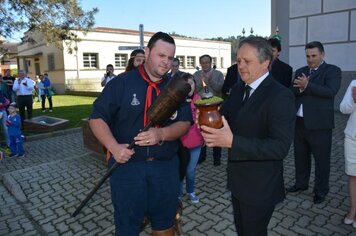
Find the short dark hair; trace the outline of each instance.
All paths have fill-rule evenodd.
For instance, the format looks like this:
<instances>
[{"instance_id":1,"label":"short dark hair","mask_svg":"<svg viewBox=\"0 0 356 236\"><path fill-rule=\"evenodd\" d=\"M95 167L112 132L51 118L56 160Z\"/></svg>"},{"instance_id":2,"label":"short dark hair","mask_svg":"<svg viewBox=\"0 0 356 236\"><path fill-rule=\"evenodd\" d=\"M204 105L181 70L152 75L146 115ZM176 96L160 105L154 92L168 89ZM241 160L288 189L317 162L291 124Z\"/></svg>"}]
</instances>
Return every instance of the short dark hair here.
<instances>
[{"instance_id":1,"label":"short dark hair","mask_svg":"<svg viewBox=\"0 0 356 236\"><path fill-rule=\"evenodd\" d=\"M178 66L180 64L180 60L179 59L175 57L174 59L173 57L173 62L178 62Z\"/></svg>"},{"instance_id":2,"label":"short dark hair","mask_svg":"<svg viewBox=\"0 0 356 236\"><path fill-rule=\"evenodd\" d=\"M106 67L106 68L110 67L114 68L112 64L108 64Z\"/></svg>"},{"instance_id":3,"label":"short dark hair","mask_svg":"<svg viewBox=\"0 0 356 236\"><path fill-rule=\"evenodd\" d=\"M268 39L268 41L272 47L273 48L277 48L278 52L282 51L281 50L281 44L279 40L275 38L272 38Z\"/></svg>"},{"instance_id":4,"label":"short dark hair","mask_svg":"<svg viewBox=\"0 0 356 236\"><path fill-rule=\"evenodd\" d=\"M130 58L134 57L138 54L145 54L144 50L142 49L136 49L132 51L130 55Z\"/></svg>"},{"instance_id":5,"label":"short dark hair","mask_svg":"<svg viewBox=\"0 0 356 236\"><path fill-rule=\"evenodd\" d=\"M305 47L305 51L307 49L318 48L319 52L324 53L324 48L322 43L318 41L313 41L308 43L307 43Z\"/></svg>"},{"instance_id":6,"label":"short dark hair","mask_svg":"<svg viewBox=\"0 0 356 236\"><path fill-rule=\"evenodd\" d=\"M273 56L272 49L272 47L271 46L265 38L259 37L251 36L244 39L239 43L238 48L239 49L245 44L247 44L257 49L259 62L262 63L267 60L269 60L271 64Z\"/></svg>"},{"instance_id":7,"label":"short dark hair","mask_svg":"<svg viewBox=\"0 0 356 236\"><path fill-rule=\"evenodd\" d=\"M200 62L202 58L207 57L209 58L210 62L212 62L212 57L210 55L206 54L203 55L199 57L199 62Z\"/></svg>"},{"instance_id":8,"label":"short dark hair","mask_svg":"<svg viewBox=\"0 0 356 236\"><path fill-rule=\"evenodd\" d=\"M156 42L159 40L161 40L168 43L175 45L175 41L174 40L171 36L166 33L162 32L157 32L151 37L147 45L147 46L150 50L154 47Z\"/></svg>"}]
</instances>

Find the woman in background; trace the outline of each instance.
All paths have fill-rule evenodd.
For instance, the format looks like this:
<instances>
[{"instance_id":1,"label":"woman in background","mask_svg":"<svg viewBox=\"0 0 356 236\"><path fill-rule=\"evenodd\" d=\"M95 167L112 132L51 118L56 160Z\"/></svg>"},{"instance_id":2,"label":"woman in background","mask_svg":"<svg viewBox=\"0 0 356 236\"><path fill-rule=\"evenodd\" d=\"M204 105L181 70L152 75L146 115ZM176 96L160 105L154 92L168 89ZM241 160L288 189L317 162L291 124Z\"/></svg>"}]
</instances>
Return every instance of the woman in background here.
<instances>
[{"instance_id":1,"label":"woman in background","mask_svg":"<svg viewBox=\"0 0 356 236\"><path fill-rule=\"evenodd\" d=\"M187 134L181 137L181 141L183 146L189 149L190 155L190 159L187 167L186 178L186 191L188 194L189 198L192 203L198 203L199 199L195 193L195 172L196 168L199 158L202 146L204 141L196 122L191 126ZM191 87L191 91L188 95L187 102L191 103L192 116L195 121L196 119L196 112L195 101L199 99L200 97L195 89L196 87L195 81L192 74L187 73L182 76L183 80L184 79L189 83ZM182 183L181 196L183 192L183 180Z\"/></svg>"},{"instance_id":2,"label":"woman in background","mask_svg":"<svg viewBox=\"0 0 356 236\"><path fill-rule=\"evenodd\" d=\"M350 114L346 127L344 131L345 135L344 143L345 157L345 172L349 177L348 181L348 185L350 201L350 207L348 212L344 219L344 224L349 224L356 228L356 80L353 80L350 84L346 92L340 105L340 111L344 114Z\"/></svg>"},{"instance_id":3,"label":"woman in background","mask_svg":"<svg viewBox=\"0 0 356 236\"><path fill-rule=\"evenodd\" d=\"M125 70L125 72L127 72L132 70L136 68L140 65L144 63L145 59L145 53L143 49L136 49L130 54L130 58L128 62L128 64Z\"/></svg>"}]
</instances>

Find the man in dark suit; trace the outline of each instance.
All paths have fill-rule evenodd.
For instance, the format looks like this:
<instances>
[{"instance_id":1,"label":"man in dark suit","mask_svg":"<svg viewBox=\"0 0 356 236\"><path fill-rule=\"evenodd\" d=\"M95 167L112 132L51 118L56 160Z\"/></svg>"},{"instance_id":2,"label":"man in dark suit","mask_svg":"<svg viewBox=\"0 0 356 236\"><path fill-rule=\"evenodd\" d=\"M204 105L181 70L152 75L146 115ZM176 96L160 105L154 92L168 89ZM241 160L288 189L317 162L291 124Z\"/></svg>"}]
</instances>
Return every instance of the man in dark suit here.
<instances>
[{"instance_id":1,"label":"man in dark suit","mask_svg":"<svg viewBox=\"0 0 356 236\"><path fill-rule=\"evenodd\" d=\"M172 67L171 65L171 70L168 74L167 72L167 76L169 80L173 78L176 74L180 77L185 73L179 70L180 63L180 60L179 59L175 57L174 59L173 57Z\"/></svg>"},{"instance_id":2,"label":"man in dark suit","mask_svg":"<svg viewBox=\"0 0 356 236\"><path fill-rule=\"evenodd\" d=\"M238 47L237 58L238 69L242 79L246 85L240 84L233 87L229 97L222 108L223 118L223 128L217 129L201 126L203 137L208 147L217 146L229 148L228 177L228 186L232 193L232 200L236 230L239 236L267 235L267 227L276 204L285 198L283 175L283 160L288 153L293 137L295 118L294 97L290 90L276 82L270 74L268 69L272 59L272 50L266 39L259 37L249 37L240 42Z\"/></svg>"},{"instance_id":3,"label":"man in dark suit","mask_svg":"<svg viewBox=\"0 0 356 236\"><path fill-rule=\"evenodd\" d=\"M238 68L237 64L234 64L228 68L227 71L222 89L222 93L224 98L228 97L233 86L237 83L241 83L241 79L239 74L238 72Z\"/></svg>"},{"instance_id":4,"label":"man in dark suit","mask_svg":"<svg viewBox=\"0 0 356 236\"><path fill-rule=\"evenodd\" d=\"M296 122L294 142L294 151L296 175L296 179L295 184L287 189L288 192L297 192L308 188L311 169L311 153L315 160L314 204L318 204L323 202L329 190L330 156L331 155L332 133L334 126L334 97L337 93L340 87L341 79L341 71L339 67L324 62L324 46L319 42L315 41L308 43L305 47L307 65L297 70L295 74L293 89L296 99L297 118Z\"/></svg>"},{"instance_id":5,"label":"man in dark suit","mask_svg":"<svg viewBox=\"0 0 356 236\"><path fill-rule=\"evenodd\" d=\"M292 67L286 63L280 60L279 59L279 54L281 51L281 45L279 40L275 38L269 38L268 41L272 47L273 56L273 60L270 71L274 79L275 79L283 85L288 88L291 86L292 75L293 71Z\"/></svg>"}]
</instances>

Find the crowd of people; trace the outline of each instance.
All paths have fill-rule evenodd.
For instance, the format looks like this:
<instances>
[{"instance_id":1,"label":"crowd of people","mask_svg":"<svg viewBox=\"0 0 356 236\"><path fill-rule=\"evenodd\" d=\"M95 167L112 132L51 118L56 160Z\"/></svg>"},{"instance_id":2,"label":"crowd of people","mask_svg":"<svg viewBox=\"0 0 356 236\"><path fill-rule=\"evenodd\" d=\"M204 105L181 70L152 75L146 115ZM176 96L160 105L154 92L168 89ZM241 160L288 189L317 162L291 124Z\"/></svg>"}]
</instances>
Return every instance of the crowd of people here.
<instances>
[{"instance_id":1,"label":"crowd of people","mask_svg":"<svg viewBox=\"0 0 356 236\"><path fill-rule=\"evenodd\" d=\"M297 193L308 189L313 157L315 161L315 178L313 190L313 203L318 204L324 202L329 191L330 162L332 133L334 126L334 98L340 88L341 78L341 71L339 67L329 64L324 60L325 52L322 42L314 41L305 45L306 66L296 70L293 77L293 68L278 58L282 48L279 39L271 38L249 37L240 42L236 54L236 63L229 67L225 79L221 72L217 70L210 55L206 54L199 57L200 67L193 75L179 70L180 62L178 58L174 58L175 45L174 40L160 31L154 35L145 50L134 51L131 55L129 65L125 71L114 79L115 86L106 87L94 105L94 110L91 116L91 125L95 134L108 149L110 166L113 162L126 163L124 168L111 179L116 229L117 233L128 232L138 234L144 216L149 218L155 235L173 235L174 215L175 208L186 192L191 203L195 204L199 203L199 198L195 191L195 174L198 164L205 160L207 147L212 148L214 166L221 166L221 148L228 148L228 188L232 194L232 203L237 235L267 235L267 228L276 204L284 200L286 193ZM155 91L176 76L180 77L192 86L186 102L190 108L190 113L186 109L175 125L170 122L166 127L156 127L141 133L147 101L158 95ZM356 226L356 109L354 105L356 101L356 82L355 79L350 85L340 106L340 111L346 114L351 114L345 132L345 169L349 179L350 208L344 219L344 223ZM199 125L196 120L199 115L194 105L195 101L203 96L206 91L205 86L213 95L225 99L219 111L223 116L223 127L219 129ZM295 181L286 188L283 178L283 160L287 155L292 144L294 145ZM176 155L181 163L185 163L183 176L178 186L171 178L159 179L167 172L162 169L165 165L171 172L170 177L177 175L170 164L176 163ZM151 181L160 181L161 186L171 186L166 189L156 189L155 185L150 186ZM138 168L143 177L133 176L129 168ZM133 150L127 148L131 140L135 140L138 147ZM152 170L163 173L152 176L155 180L148 176ZM149 205L139 203L144 195ZM126 132L119 130L119 125L123 129L136 127ZM170 145L160 145L160 141L169 141ZM156 204L162 196L166 197L165 201ZM120 192L130 193L123 197ZM144 184L139 179L146 179ZM135 64L136 57L140 61Z\"/></svg>"},{"instance_id":2,"label":"crowd of people","mask_svg":"<svg viewBox=\"0 0 356 236\"><path fill-rule=\"evenodd\" d=\"M228 68L226 76L216 68L210 55L206 54L199 57L200 67L193 75L179 70L180 60L174 57L176 48L174 39L166 33L158 32L151 37L146 48L134 50L131 54L125 72L115 76L113 64L106 65L106 72L101 80L103 91L94 103L89 123L94 134L107 149L108 167L120 162L120 170L113 173L110 180L116 235L138 235L141 230L145 217L149 218L154 236L173 236L177 208L186 193L192 205L201 202L195 190L195 178L198 165L206 159L207 148L212 148L214 166L221 165L221 148L228 148L227 184L231 197L235 227L238 235L267 235L267 228L276 205L285 199L286 194L308 190L313 157L315 162L315 178L313 186L313 204L324 203L329 191L330 161L334 120L334 98L339 90L341 82L341 71L339 67L327 63L324 59L325 53L323 43L316 41L305 44L306 65L296 70L293 77L293 68L279 59L282 44L276 38L247 37L239 43L236 53L236 63ZM46 112L45 101L49 102L49 113L53 110L50 79L47 74L39 75L37 83L27 77L25 71L20 70L16 79L8 73L0 78L0 115L1 125L6 144L11 150L11 156L25 156L20 129L25 118L32 118L33 90L42 105L42 111ZM340 105L340 112L350 115L345 131L345 171L349 178L350 207L343 222L356 227L356 79L349 86ZM192 87L189 94L173 116L162 125L156 125L142 131L149 121L146 114L150 106L169 82L176 76L184 80ZM198 124L197 119L199 115L194 104L199 99L205 96L207 89L215 96L225 99L219 110L222 115L223 127L218 129ZM292 145L294 145L295 181L286 188L283 177L283 161ZM131 141L136 145L133 149L129 148ZM180 163L184 163L182 173L179 169ZM16 106L20 114L16 114Z\"/></svg>"},{"instance_id":3,"label":"crowd of people","mask_svg":"<svg viewBox=\"0 0 356 236\"><path fill-rule=\"evenodd\" d=\"M4 141L1 145L6 149L10 150L9 157L16 157L14 156L24 157L25 152L23 146L24 137L21 132L24 127L24 120L32 118L33 103L37 96L37 101L41 102L42 112L46 112L46 99L48 100L49 106L49 112L52 112L53 108L52 100L53 92L50 80L47 73L36 76L37 80L35 81L28 77L26 71L19 69L17 78L13 77L8 69L3 77L0 73L0 117L2 134ZM1 151L1 156L5 156L4 155ZM19 115L17 114L17 110L19 110Z\"/></svg>"}]
</instances>

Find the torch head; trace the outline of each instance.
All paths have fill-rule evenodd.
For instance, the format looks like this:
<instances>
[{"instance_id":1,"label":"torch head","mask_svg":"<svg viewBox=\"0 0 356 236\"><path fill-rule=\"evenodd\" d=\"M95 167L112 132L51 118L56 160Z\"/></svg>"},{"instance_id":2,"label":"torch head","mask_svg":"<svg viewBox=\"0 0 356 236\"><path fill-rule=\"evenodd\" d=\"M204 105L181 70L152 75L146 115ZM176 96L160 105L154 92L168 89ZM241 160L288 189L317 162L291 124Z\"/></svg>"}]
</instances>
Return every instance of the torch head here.
<instances>
[{"instance_id":1,"label":"torch head","mask_svg":"<svg viewBox=\"0 0 356 236\"><path fill-rule=\"evenodd\" d=\"M209 89L204 80L202 80L203 88L204 88L204 92L201 94L201 98L203 99L207 99L213 97L213 95L209 90Z\"/></svg>"},{"instance_id":2,"label":"torch head","mask_svg":"<svg viewBox=\"0 0 356 236\"><path fill-rule=\"evenodd\" d=\"M183 79L176 74L171 80L165 88L159 95L149 109L148 108L147 115L148 117L154 124L161 125L170 118L179 107L181 103L185 102L186 98L191 90L191 86Z\"/></svg>"}]
</instances>

